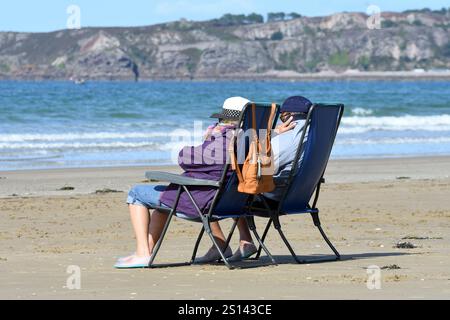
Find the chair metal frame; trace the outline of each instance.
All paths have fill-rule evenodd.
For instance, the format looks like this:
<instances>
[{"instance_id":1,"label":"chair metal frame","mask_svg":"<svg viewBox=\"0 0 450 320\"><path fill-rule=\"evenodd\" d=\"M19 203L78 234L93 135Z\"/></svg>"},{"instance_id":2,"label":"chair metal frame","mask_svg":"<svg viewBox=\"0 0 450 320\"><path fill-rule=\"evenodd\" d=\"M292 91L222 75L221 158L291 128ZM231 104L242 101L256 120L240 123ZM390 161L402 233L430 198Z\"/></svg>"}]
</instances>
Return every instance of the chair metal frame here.
<instances>
[{"instance_id":1,"label":"chair metal frame","mask_svg":"<svg viewBox=\"0 0 450 320\"><path fill-rule=\"evenodd\" d=\"M282 209L287 196L294 180L296 174L299 169L298 164L303 151L303 146L307 131L311 122L311 117L315 108L318 106L326 106L321 104L318 105L314 104L310 109L306 117L305 123L293 163L287 182L280 201L276 209L270 207L268 203L262 195L258 195L256 200L263 204L264 208L254 207L255 201L250 204L250 209L264 212L269 215L269 220L264 230L261 240L264 243L272 223L294 259L298 264L310 263L314 263L340 260L340 254L331 242L322 228L319 216L319 210L317 207L317 203L319 198L321 186L325 182L324 175L329 158L326 160L325 169L314 190L314 196L312 204L307 206L306 210L298 213L310 213L314 224L327 244L334 253L334 257L328 257L309 259L301 259L295 252L283 231L280 221L280 217L284 215ZM333 139L333 144L344 112L344 104L333 105L340 107L336 129ZM261 252L261 247L260 245L255 259L259 259Z\"/></svg>"}]
</instances>

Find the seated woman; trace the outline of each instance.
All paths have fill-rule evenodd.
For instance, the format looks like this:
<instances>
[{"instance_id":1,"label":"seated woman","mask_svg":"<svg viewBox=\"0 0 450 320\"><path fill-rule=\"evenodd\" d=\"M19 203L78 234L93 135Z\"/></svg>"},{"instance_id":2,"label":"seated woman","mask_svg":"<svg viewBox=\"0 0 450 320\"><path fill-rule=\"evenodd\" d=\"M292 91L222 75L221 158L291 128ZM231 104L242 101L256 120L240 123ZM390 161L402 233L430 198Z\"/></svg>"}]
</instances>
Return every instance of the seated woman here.
<instances>
[{"instance_id":1,"label":"seated woman","mask_svg":"<svg viewBox=\"0 0 450 320\"><path fill-rule=\"evenodd\" d=\"M165 206L170 207L174 205L177 192L177 186L173 185L166 186L141 185L131 188L127 200L132 224L136 238L136 253L120 259L116 262L115 268L139 268L148 266L153 249L160 237L168 215L157 210L153 210L150 214L149 209L155 206ZM195 147L186 147L181 150L178 161L184 171L183 175L195 178L214 180L219 180L227 160L228 145L232 136L231 132L235 128L241 112L249 100L239 97L235 97L225 100L222 114L212 115L221 119L220 123L209 127L203 144ZM216 188L191 186L189 189L200 210L206 213L209 208L216 190ZM190 217L197 217L198 214L186 193L182 192L177 209L180 214ZM227 258L233 255L230 247L225 248L226 239L218 224L213 223L211 227L212 233ZM244 220L238 224L241 231L241 247L250 244L254 247L250 233ZM213 246L204 257L196 259L195 263L204 263L220 259L218 253ZM235 255L239 258L241 250L238 250ZM228 179L231 175L231 171L226 174Z\"/></svg>"}]
</instances>

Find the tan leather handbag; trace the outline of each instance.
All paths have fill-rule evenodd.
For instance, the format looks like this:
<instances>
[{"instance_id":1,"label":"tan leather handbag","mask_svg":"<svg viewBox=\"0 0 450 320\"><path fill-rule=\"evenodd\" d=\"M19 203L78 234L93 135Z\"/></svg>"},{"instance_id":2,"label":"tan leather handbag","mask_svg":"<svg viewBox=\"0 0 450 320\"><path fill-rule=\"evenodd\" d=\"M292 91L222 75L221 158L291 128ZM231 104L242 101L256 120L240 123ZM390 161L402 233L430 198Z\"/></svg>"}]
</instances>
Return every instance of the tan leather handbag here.
<instances>
[{"instance_id":1,"label":"tan leather handbag","mask_svg":"<svg viewBox=\"0 0 450 320\"><path fill-rule=\"evenodd\" d=\"M250 194L256 194L273 191L275 189L275 185L273 179L274 168L273 163L273 157L271 147L271 133L273 122L276 112L276 104L273 102L267 126L267 132L264 143L262 145L256 131L256 108L255 104L252 104L252 135L248 155L243 164L242 171L237 163L237 158L234 151L234 138L230 147L231 162L232 169L235 170L239 181L238 188L239 192Z\"/></svg>"}]
</instances>

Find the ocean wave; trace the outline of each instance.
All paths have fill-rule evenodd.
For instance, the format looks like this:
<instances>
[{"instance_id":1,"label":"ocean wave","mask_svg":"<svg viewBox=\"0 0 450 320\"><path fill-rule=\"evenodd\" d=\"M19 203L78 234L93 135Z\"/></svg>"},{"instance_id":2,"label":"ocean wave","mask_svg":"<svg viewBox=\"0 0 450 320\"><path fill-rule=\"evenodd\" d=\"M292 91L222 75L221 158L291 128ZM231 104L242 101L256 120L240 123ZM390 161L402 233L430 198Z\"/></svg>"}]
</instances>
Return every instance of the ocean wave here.
<instances>
[{"instance_id":1,"label":"ocean wave","mask_svg":"<svg viewBox=\"0 0 450 320\"><path fill-rule=\"evenodd\" d=\"M161 144L150 142L125 142L93 143L88 143L75 142L71 143L0 143L0 149L6 150L9 149L42 149L46 150L61 149L114 149L118 148L122 149L131 148L140 148L149 147L153 148L164 147L166 144Z\"/></svg>"},{"instance_id":2,"label":"ocean wave","mask_svg":"<svg viewBox=\"0 0 450 320\"><path fill-rule=\"evenodd\" d=\"M149 142L91 142L87 143L79 142L36 143L0 143L0 149L1 153L19 152L21 153L26 150L31 151L43 151L84 150L96 150L117 149L121 150L132 149L140 149L152 151L177 151L187 145L191 145L193 141L168 141L163 143ZM390 138L387 137L383 138L370 138L366 139L354 138L345 138L337 139L337 144L346 145L390 144L427 144L450 143L450 137L402 137Z\"/></svg>"},{"instance_id":3,"label":"ocean wave","mask_svg":"<svg viewBox=\"0 0 450 320\"><path fill-rule=\"evenodd\" d=\"M5 154L13 152L23 152L36 151L51 152L56 151L61 152L69 150L89 150L98 151L112 149L118 150L137 149L141 149L151 151L177 151L187 145L196 145L201 143L195 139L183 137L180 139L178 138L166 140L162 142L148 141L113 141L79 142L12 142L0 143L0 153Z\"/></svg>"},{"instance_id":4,"label":"ocean wave","mask_svg":"<svg viewBox=\"0 0 450 320\"><path fill-rule=\"evenodd\" d=\"M347 145L355 145L386 144L431 144L450 143L450 137L444 137L424 138L403 137L401 138L389 138L367 139L349 138L345 139L341 139L337 140L336 144Z\"/></svg>"},{"instance_id":5,"label":"ocean wave","mask_svg":"<svg viewBox=\"0 0 450 320\"><path fill-rule=\"evenodd\" d=\"M450 131L450 115L444 114L445 115L421 116L416 116L408 115L397 117L392 116L374 117L375 116L365 117L356 116L350 117L343 117L342 122L342 126L339 131L344 134L359 133L378 130L385 131Z\"/></svg>"},{"instance_id":6,"label":"ocean wave","mask_svg":"<svg viewBox=\"0 0 450 320\"><path fill-rule=\"evenodd\" d=\"M33 134L29 133L25 134L0 134L0 143L15 142L30 142L34 141L39 142L49 141L47 142L68 141L93 140L129 139L147 139L168 137L173 138L184 136L186 132L175 129L176 130L166 132L162 131L158 132L108 132L72 133L63 133ZM196 136L201 136L201 133L196 133Z\"/></svg>"},{"instance_id":7,"label":"ocean wave","mask_svg":"<svg viewBox=\"0 0 450 320\"><path fill-rule=\"evenodd\" d=\"M369 109L361 108L354 108L352 109L351 110L352 114L359 116L365 116L373 114L373 110Z\"/></svg>"},{"instance_id":8,"label":"ocean wave","mask_svg":"<svg viewBox=\"0 0 450 320\"><path fill-rule=\"evenodd\" d=\"M40 133L6 133L0 134L0 152L4 154L11 152L24 152L53 151L62 152L66 150L103 150L112 149L116 150L133 149L140 149L162 151L172 151L177 150L186 145L196 145L201 143L201 136L204 130L196 130L194 133L191 126L190 129L178 129L163 131L147 131L113 132L109 131L93 132ZM337 141L340 144L356 145L375 144L427 144L450 143L450 115L444 114L442 115L419 116L407 115L397 117L391 116L376 117L372 116L352 116L343 118ZM358 135L369 132L363 138ZM371 134L371 132L381 131L381 133ZM428 131L436 132L432 134L426 133ZM396 133L382 133L384 131Z\"/></svg>"}]
</instances>

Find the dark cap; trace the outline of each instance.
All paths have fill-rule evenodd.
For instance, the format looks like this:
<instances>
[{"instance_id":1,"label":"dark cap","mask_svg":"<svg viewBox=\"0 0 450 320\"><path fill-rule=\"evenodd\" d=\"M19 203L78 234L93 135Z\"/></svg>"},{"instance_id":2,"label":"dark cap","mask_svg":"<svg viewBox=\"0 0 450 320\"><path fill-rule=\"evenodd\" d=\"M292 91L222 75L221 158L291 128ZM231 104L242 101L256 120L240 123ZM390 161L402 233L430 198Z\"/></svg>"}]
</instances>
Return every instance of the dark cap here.
<instances>
[{"instance_id":1,"label":"dark cap","mask_svg":"<svg viewBox=\"0 0 450 320\"><path fill-rule=\"evenodd\" d=\"M282 105L280 109L280 112L293 112L308 113L309 110L312 105L312 102L308 99L302 96L294 96L287 98Z\"/></svg>"}]
</instances>

